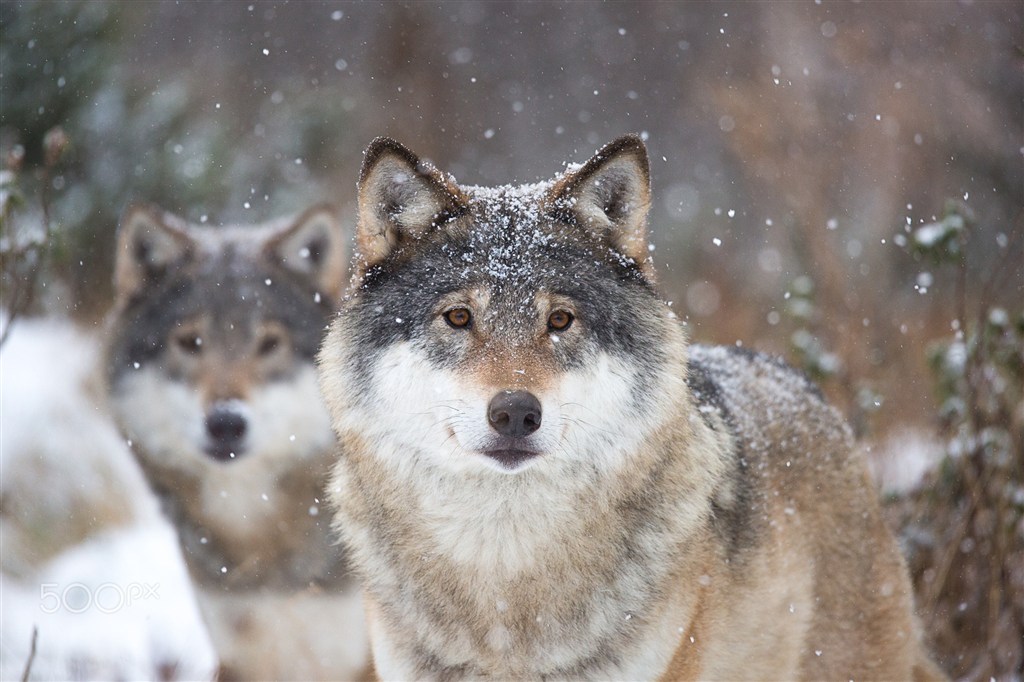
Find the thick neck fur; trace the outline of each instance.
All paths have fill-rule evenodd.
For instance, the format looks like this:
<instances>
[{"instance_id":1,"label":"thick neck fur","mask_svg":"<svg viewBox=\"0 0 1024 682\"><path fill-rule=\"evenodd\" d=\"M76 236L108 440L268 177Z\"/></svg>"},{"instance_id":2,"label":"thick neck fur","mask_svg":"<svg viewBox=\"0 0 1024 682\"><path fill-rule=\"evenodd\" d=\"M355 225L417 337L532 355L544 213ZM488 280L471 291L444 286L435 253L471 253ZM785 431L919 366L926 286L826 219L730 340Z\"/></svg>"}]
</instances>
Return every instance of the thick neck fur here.
<instances>
[{"instance_id":1,"label":"thick neck fur","mask_svg":"<svg viewBox=\"0 0 1024 682\"><path fill-rule=\"evenodd\" d=\"M332 496L341 513L339 527L349 538L365 580L378 656L413 666L380 671L385 678L539 677L648 675L668 664L674 643L658 646L669 626L676 637L676 623L666 623L665 597L686 574L696 575L703 557L687 554L709 530L710 505L727 460L725 446L692 409L680 365L663 422L634 452L621 454L621 464L614 472L554 461L509 476L483 470L475 476L410 467L381 466L381 454L391 463L402 458L386 456L387 437L364 429L342 430L344 459L336 469ZM698 452L718 454L712 461L695 459ZM390 453L414 462L417 453ZM657 601L663 612L651 611Z\"/></svg>"},{"instance_id":2,"label":"thick neck fur","mask_svg":"<svg viewBox=\"0 0 1024 682\"><path fill-rule=\"evenodd\" d=\"M312 515L309 508L316 499L325 500L322 481L316 474L326 468L323 454L312 461L282 466L262 472L258 479L237 470L242 462L223 465L226 476L220 477L154 466L151 458L143 456L139 459L166 513L177 528L185 559L194 580L203 587L213 590L285 589L290 590L304 589L312 584L337 586L346 585L351 579L343 560L343 552L332 536L328 513ZM247 503L221 498L223 491L234 497L243 489L251 494L252 501ZM258 490L270 491L272 498L266 501L258 497ZM233 489L229 484L239 478Z\"/></svg>"}]
</instances>

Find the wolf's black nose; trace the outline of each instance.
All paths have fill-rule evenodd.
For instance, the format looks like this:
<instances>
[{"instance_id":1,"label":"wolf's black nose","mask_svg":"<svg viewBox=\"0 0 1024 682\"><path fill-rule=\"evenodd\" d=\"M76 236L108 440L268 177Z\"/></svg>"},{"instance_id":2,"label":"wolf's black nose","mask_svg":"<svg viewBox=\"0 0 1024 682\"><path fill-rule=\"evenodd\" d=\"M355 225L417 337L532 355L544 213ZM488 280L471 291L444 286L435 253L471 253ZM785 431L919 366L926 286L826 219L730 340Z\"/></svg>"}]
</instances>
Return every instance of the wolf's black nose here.
<instances>
[{"instance_id":1,"label":"wolf's black nose","mask_svg":"<svg viewBox=\"0 0 1024 682\"><path fill-rule=\"evenodd\" d=\"M210 442L209 453L217 459L226 459L242 454L243 441L247 430L247 422L245 417L234 410L219 408L215 408L206 415L205 426Z\"/></svg>"},{"instance_id":2,"label":"wolf's black nose","mask_svg":"<svg viewBox=\"0 0 1024 682\"><path fill-rule=\"evenodd\" d=\"M517 438L522 438L531 434L540 428L542 412L541 405L538 399L530 393L525 391L503 391L492 398L488 407L488 419L491 426L502 435Z\"/></svg>"},{"instance_id":3,"label":"wolf's black nose","mask_svg":"<svg viewBox=\"0 0 1024 682\"><path fill-rule=\"evenodd\" d=\"M240 440L245 435L247 424L243 416L235 412L227 410L215 410L206 417L206 425L207 431L211 438L219 442L230 442Z\"/></svg>"}]
</instances>

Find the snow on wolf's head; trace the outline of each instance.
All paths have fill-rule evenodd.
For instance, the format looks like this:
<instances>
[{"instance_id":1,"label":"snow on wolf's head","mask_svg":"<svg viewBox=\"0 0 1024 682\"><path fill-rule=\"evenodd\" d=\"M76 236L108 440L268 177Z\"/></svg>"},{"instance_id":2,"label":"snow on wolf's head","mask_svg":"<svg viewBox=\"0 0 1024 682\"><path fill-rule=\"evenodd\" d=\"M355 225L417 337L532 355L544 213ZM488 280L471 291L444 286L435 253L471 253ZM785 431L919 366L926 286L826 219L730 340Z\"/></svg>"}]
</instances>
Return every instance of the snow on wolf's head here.
<instances>
[{"instance_id":1,"label":"snow on wolf's head","mask_svg":"<svg viewBox=\"0 0 1024 682\"><path fill-rule=\"evenodd\" d=\"M119 229L115 273L116 303L108 343L107 373L112 409L139 454L160 469L216 470L229 465L234 473L269 457L285 460L328 449L334 439L316 384L314 359L326 322L344 286L346 249L334 208L317 205L298 216L258 225L220 226L194 225L152 206L136 205L126 210Z\"/></svg>"},{"instance_id":2,"label":"snow on wolf's head","mask_svg":"<svg viewBox=\"0 0 1024 682\"><path fill-rule=\"evenodd\" d=\"M638 136L625 136L605 146L582 166L572 166L548 182L519 186L463 187L392 139L377 138L367 150L359 181L359 220L353 281L319 356L321 386L346 455L365 450L397 471L419 476L426 470L534 476L567 471L600 474L625 464L640 440L667 418L672 396L684 377L685 345L678 322L654 292L645 224L650 198L647 153Z\"/></svg>"}]
</instances>

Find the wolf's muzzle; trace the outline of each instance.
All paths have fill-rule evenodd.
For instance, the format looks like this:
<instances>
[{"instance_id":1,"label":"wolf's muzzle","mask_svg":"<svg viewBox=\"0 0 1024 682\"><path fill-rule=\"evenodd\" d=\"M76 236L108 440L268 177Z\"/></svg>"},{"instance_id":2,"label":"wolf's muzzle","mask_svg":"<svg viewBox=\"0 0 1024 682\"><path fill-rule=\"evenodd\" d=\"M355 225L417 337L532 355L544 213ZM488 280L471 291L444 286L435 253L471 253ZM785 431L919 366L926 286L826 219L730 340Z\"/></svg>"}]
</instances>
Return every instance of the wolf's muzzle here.
<instances>
[{"instance_id":1,"label":"wolf's muzzle","mask_svg":"<svg viewBox=\"0 0 1024 682\"><path fill-rule=\"evenodd\" d=\"M541 404L535 396L525 391L504 391L492 397L487 410L489 424L500 436L491 449L483 450L484 454L500 463L505 469L514 470L523 462L536 456L540 453L525 443L525 439L540 428L542 416Z\"/></svg>"}]
</instances>

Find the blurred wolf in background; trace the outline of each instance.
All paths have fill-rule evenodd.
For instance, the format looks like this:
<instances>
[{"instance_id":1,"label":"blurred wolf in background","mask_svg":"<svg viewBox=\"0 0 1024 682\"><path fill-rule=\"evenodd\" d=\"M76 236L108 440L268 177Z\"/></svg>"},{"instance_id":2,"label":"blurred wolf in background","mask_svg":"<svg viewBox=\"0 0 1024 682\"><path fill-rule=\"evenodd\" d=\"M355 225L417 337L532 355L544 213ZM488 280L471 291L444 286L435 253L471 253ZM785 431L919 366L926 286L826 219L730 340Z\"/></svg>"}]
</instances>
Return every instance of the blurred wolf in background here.
<instances>
[{"instance_id":1,"label":"blurred wolf in background","mask_svg":"<svg viewBox=\"0 0 1024 682\"><path fill-rule=\"evenodd\" d=\"M347 572L340 547L331 536L323 491L334 439L315 379L314 356L345 279L346 257L342 231L332 208L317 205L297 217L260 225L212 227L194 225L150 205L128 208L119 230L115 271L116 303L110 325L106 364L108 391L113 412L164 509L176 527L203 613L222 662L221 679L351 679L361 673L368 655L358 591Z\"/></svg>"},{"instance_id":2,"label":"blurred wolf in background","mask_svg":"<svg viewBox=\"0 0 1024 682\"><path fill-rule=\"evenodd\" d=\"M688 346L680 321L656 295L646 233L650 172L645 146L629 135L606 146L583 166L572 166L551 181L518 187L463 187L391 139L379 138L367 150L360 178L355 278L319 354L320 383L342 444L331 490L339 524L362 579L376 671L385 679L900 679L938 677L920 644L907 573L848 430L805 377L773 359L740 349Z\"/></svg>"}]
</instances>

